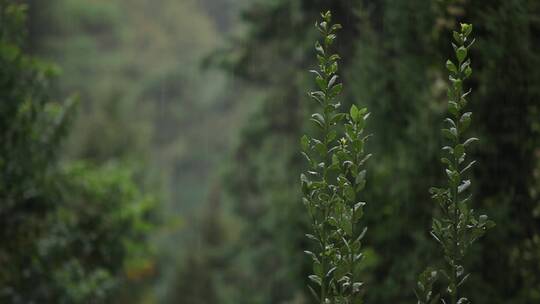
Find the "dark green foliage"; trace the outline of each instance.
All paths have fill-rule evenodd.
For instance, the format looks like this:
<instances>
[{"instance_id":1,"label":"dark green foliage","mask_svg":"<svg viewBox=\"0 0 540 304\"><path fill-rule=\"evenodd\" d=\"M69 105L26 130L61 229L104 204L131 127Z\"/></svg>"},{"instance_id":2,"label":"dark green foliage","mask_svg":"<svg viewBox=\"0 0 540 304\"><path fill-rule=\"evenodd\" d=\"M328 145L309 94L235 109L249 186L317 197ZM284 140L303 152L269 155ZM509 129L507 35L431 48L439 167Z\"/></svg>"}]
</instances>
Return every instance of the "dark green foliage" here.
<instances>
[{"instance_id":1,"label":"dark green foliage","mask_svg":"<svg viewBox=\"0 0 540 304\"><path fill-rule=\"evenodd\" d=\"M235 143L234 135L245 113L251 110L252 106L239 106L235 96L244 91L234 78L228 79L221 70L202 70L200 59L218 45L225 34L225 27L231 18L223 14L226 9L231 15L241 1L215 0L206 1L192 0L183 1L171 0L156 1L138 0L103 1L69 0L37 1L30 3L30 17L32 51L57 63L64 70L57 85L62 92L77 92L80 97L80 112L73 124L62 153L64 158L85 160L97 164L116 162L129 165L141 191L160 192L159 204L155 213L160 217L161 229L155 229L148 243L154 245L159 255L155 256L156 271L136 289L145 295L143 301L155 301L162 303L181 301L178 284L196 296L202 283L192 288L178 277L191 275L191 271L177 270L185 266L190 269L204 266L203 258L190 248L199 244L199 214L207 207L204 201L218 167L227 156L228 147ZM126 302L131 303L139 298L126 289ZM208 14L219 15L219 20L213 20ZM208 271L201 271L201 277L208 275Z\"/></svg>"},{"instance_id":2,"label":"dark green foliage","mask_svg":"<svg viewBox=\"0 0 540 304\"><path fill-rule=\"evenodd\" d=\"M58 164L58 156L61 142L73 117L73 101L55 102L51 100L52 84L57 73L56 68L24 53L26 7L9 1L0 1L0 120L0 229L0 261L3 266L0 270L0 303L87 303L91 301L106 302L112 298L119 285L125 282L127 277L138 278L132 270L148 268L146 250L142 244L149 229L149 211L153 204L153 199L141 194L135 186L132 173L116 165L97 167L81 164Z\"/></svg>"},{"instance_id":3,"label":"dark green foliage","mask_svg":"<svg viewBox=\"0 0 540 304\"><path fill-rule=\"evenodd\" d=\"M152 273L154 266L149 258L148 235L151 231L150 213L155 206L155 199L148 195L143 195L133 181L133 171L119 165L111 164L98 167L82 163L74 163L63 169L57 179L61 184L62 202L47 219L48 230L39 241L40 249L47 266L48 272L52 274L58 289L58 301L84 303L91 298L98 298L102 301L110 300L120 286L127 283L127 279L137 281Z\"/></svg>"},{"instance_id":4,"label":"dark green foliage","mask_svg":"<svg viewBox=\"0 0 540 304\"><path fill-rule=\"evenodd\" d=\"M370 165L367 176L372 186L365 189L366 211L363 219L370 228L369 243L364 245L363 279L370 288L364 299L370 303L403 303L416 301L410 287L416 284L416 270L425 267L426 261L436 261L439 251L426 230L434 213L439 214L431 200L425 186L443 183L439 167L434 165L440 157L441 136L440 131L446 109L446 70L442 63L453 51L448 44L450 30L461 20L473 21L478 42L473 49L475 71L469 82L475 92L469 106L475 117L470 134L482 139L481 144L466 152L480 163L469 172L476 185L471 188L475 208L488 210L497 226L472 248L463 266L473 274L461 288L473 303L533 303L538 300L538 206L538 130L538 74L539 47L538 2L529 0L495 1L462 1L386 0L382 1L274 1L253 3L245 12L246 35L235 43L230 67L252 83L261 84L266 97L261 101L247 98L245 104L256 104L257 110L247 122L225 180L229 195L227 203L237 216L237 224L248 228L230 252L243 252L233 259L245 280L229 281L228 291L240 291L243 281L259 287L259 303L302 302L309 296L309 290L301 297L290 290L301 288L304 277L312 273L312 267L292 258L285 258L308 247L297 231L306 230L304 212L294 205L292 186L301 162L290 149L303 126L304 99L298 88L306 87L309 82L300 72L308 68L314 34L311 29L318 11L332 9L334 18L345 26L336 47L343 58L340 69L345 84L342 103L347 106L355 99L368 106L374 118L368 126L369 133L376 134L370 140L370 151L377 156L377 166ZM283 243L286 249L275 251ZM288 272L272 270L295 269Z\"/></svg>"},{"instance_id":5,"label":"dark green foliage","mask_svg":"<svg viewBox=\"0 0 540 304\"><path fill-rule=\"evenodd\" d=\"M8 302L20 302L19 296L24 296L23 287L34 287L31 281L36 267L32 261L37 252L36 241L46 225L44 219L51 207L55 202L56 192L48 177L52 167L50 163L56 156L56 149L66 122L66 113L70 108L66 105L50 102L47 95L50 80L55 71L53 67L24 54L21 48L24 38L21 34L24 29L25 15L25 6L12 4L8 1L0 1L0 67L0 92L2 101L0 105L0 177L0 231L2 243L0 250L0 259L4 266L0 272L1 298Z\"/></svg>"},{"instance_id":6,"label":"dark green foliage","mask_svg":"<svg viewBox=\"0 0 540 304\"><path fill-rule=\"evenodd\" d=\"M370 242L375 263L366 275L368 287L374 286L366 296L366 303L398 303L414 301L414 293L404 293L403 290L410 290L416 279L416 274L410 270L425 267L424 261L434 249L425 230L433 212L425 186L434 183L439 170L433 164L438 158L438 119L443 107L437 102L442 94L437 73L439 68L437 54L433 50L434 39L437 34L433 29L438 12L424 1L397 1L387 0L374 4L368 3L360 8L361 20L358 26L360 33L354 41L355 49L352 65L344 68L352 96L367 105L374 118L369 125L368 131L374 134L370 141L370 151L377 156L376 165L371 165L368 176L371 186L365 192L366 198L370 203L366 208L366 220L370 230Z\"/></svg>"},{"instance_id":7,"label":"dark green foliage","mask_svg":"<svg viewBox=\"0 0 540 304\"><path fill-rule=\"evenodd\" d=\"M464 271L463 261L470 246L490 228L495 224L485 215L476 216L471 208L471 196L467 194L472 181L466 178L476 161L467 160L467 148L479 139L473 137L467 138L464 135L471 123L472 112L465 112L471 90L464 89L464 82L472 75L471 61L467 56L474 42L470 37L472 30L472 24L461 24L460 32L453 31L453 46L456 60L446 60L446 66L451 84L448 90L448 112L452 115L445 119L446 127L441 132L450 144L442 149L448 154L440 160L446 166L445 171L449 182L445 188L431 188L430 191L435 201L439 204L441 215L433 219L431 234L443 249L444 259L447 263L447 267L439 271L447 282L443 298L447 298L448 302L453 304L469 302L467 298L461 296L459 292L461 285L465 283L470 274ZM432 281L437 274L437 270L428 269L421 275L416 292L420 304L436 303L441 296L431 290Z\"/></svg>"},{"instance_id":8,"label":"dark green foliage","mask_svg":"<svg viewBox=\"0 0 540 304\"><path fill-rule=\"evenodd\" d=\"M474 48L477 67L472 78L477 87L471 105L475 115L475 123L479 130L478 134L482 141L475 156L481 166L476 167L477 196L481 198L481 205L489 209L490 216L497 224L494 233L489 233L481 243L481 247L473 263L475 275L471 277L469 285L474 281L490 299L497 299L498 303L535 303L540 301L540 278L538 270L540 248L536 240L539 236L538 192L540 132L538 131L540 90L537 84L540 80L540 42L539 38L540 26L540 7L538 1L523 0L493 1L486 6L477 1L469 5L466 18L477 25L475 32L483 36L478 38L478 45ZM494 303L480 296L470 296L472 302L479 303ZM469 295L474 288L467 286Z\"/></svg>"},{"instance_id":9,"label":"dark green foliage","mask_svg":"<svg viewBox=\"0 0 540 304\"><path fill-rule=\"evenodd\" d=\"M460 19L474 22L476 35L479 39L472 51L475 56L475 72L469 82L474 91L469 107L474 113L474 127L469 133L482 139L469 153L481 165L471 168L471 177L476 181L471 194L477 208L487 210L498 226L474 247L463 267L474 273L463 287L463 291L473 303L533 303L538 279L527 270L530 260L523 255L538 256L530 241L537 236L536 200L530 193L536 192L534 171L538 169L536 152L540 136L533 129L538 119L538 90L534 84L539 78L534 66L538 66L538 39L532 37L538 31L538 21L535 17L540 11L535 1L469 1L465 3L454 1L441 1L435 6L427 6L424 1L387 1L389 5L382 9L377 4L361 25L362 34L359 42L358 63L349 74L355 79L353 88L356 96L368 105L374 117L385 117L371 121L370 128L374 134L370 146L377 159L377 166L372 169L370 180L373 185L391 185L391 187L371 187L365 191L369 201L384 202L384 208L369 209L373 204L367 206L366 219L393 223L384 227L374 224L370 225L370 239L381 256L381 264L378 273L383 283L382 288L370 289L368 300L378 302L390 302L413 301L407 295L400 292L405 282L411 285L414 279L410 274L411 265L422 269L425 259L436 259L432 255L439 252L427 240L427 234L422 232L432 217L425 185L439 183L440 172L434 164L439 157L439 126L443 119L446 72L441 64L452 50L447 41L452 38L448 33ZM395 251L401 252L399 260L392 257Z\"/></svg>"},{"instance_id":10,"label":"dark green foliage","mask_svg":"<svg viewBox=\"0 0 540 304\"><path fill-rule=\"evenodd\" d=\"M344 68L352 96L368 106L373 118L367 130L375 135L370 139L370 151L377 156L377 163L371 165L368 176L372 186L365 190L366 201L372 202L366 206L365 220L370 228L370 244L375 263L366 275L369 291L366 295L366 303L398 303L414 301L414 292L406 293L416 281L416 273L410 269L421 269L426 266L424 261L435 249L429 240L429 235L424 232L431 218L432 210L426 186L436 182L437 168L433 164L438 160L438 118L444 107L439 102L444 88L438 78L439 68L437 53L433 51L435 36L434 25L438 12L424 1L382 1L376 4L367 4L360 9L361 19L358 38L354 39L355 50L352 66Z\"/></svg>"},{"instance_id":11,"label":"dark green foliage","mask_svg":"<svg viewBox=\"0 0 540 304\"><path fill-rule=\"evenodd\" d=\"M317 254L317 247L303 236L311 227L309 216L301 204L298 177L304 164L296 146L302 132L318 133L306 116L316 111L303 90L313 81L305 72L313 63L314 22L321 11L332 10L334 19L345 26L334 46L343 59L339 61L340 78L345 84L339 102L347 109L356 100L368 106L374 118L365 131L375 134L368 143L378 162L366 164L370 186L362 190L362 200L368 201L361 226L369 226L369 241L362 245L363 259L357 274L368 290L363 296L366 303L413 303L417 271L430 261L435 267L447 263L426 230L433 216L443 218L443 211L431 201L425 185L443 185L445 177L436 165L443 139L439 134L447 108L447 72L441 63L455 52L448 43L450 30L464 20L474 23L478 42L470 50L474 72L467 81L473 92L466 110L452 120L458 124L464 112L474 111L474 123L466 133L482 140L463 151L477 162L460 181L474 180L468 190L476 208L488 211L498 226L468 249L469 255L458 264L472 274L458 290L476 304L524 304L540 302L540 88L540 2L536 0L331 0L184 0L146 1L30 0L30 45L22 47L24 29L15 27L23 12L2 10L0 58L0 175L0 290L2 303L86 303L90 301L121 303L310 303L311 295L304 282L313 272L312 262L300 253L307 248ZM157 268L159 288L142 297L132 283L155 272L153 264L139 249L147 228L143 216L150 198L141 194L149 180L165 179L163 213L169 221L155 236L162 249ZM233 37L222 61L232 79L230 87L212 71L209 78L197 70L201 56L218 45L227 28L236 28L231 15L240 1L246 3L239 34ZM416 290L423 302L436 300L431 290L441 291L444 298L449 280L436 267L421 274L424 291ZM72 102L53 102L53 96L80 92L81 114L72 125ZM65 70L59 83L52 82L56 68L24 55L21 48L52 59ZM125 301L111 298L118 286L124 286ZM201 203L210 184L218 185L212 192L209 204ZM216 183L211 177L222 162L224 173ZM66 150L59 146L69 125L70 134ZM134 170L125 170L126 159L138 163ZM70 164L64 157L94 161ZM238 124L245 124L237 139L232 136ZM226 150L233 142L234 154L226 161ZM443 189L439 196L445 206L446 194ZM479 227L474 222L466 237ZM119 211L134 209L131 217ZM252 112L245 122L241 113ZM213 23L204 11L216 17ZM204 220L193 211L201 210ZM346 132L339 126L335 134Z\"/></svg>"},{"instance_id":12,"label":"dark green foliage","mask_svg":"<svg viewBox=\"0 0 540 304\"><path fill-rule=\"evenodd\" d=\"M297 178L304 163L297 152L297 138L308 128L305 116L314 109L302 90L312 82L304 71L312 65L313 22L321 10L332 9L335 19L345 26L335 47L344 58L340 62L341 79L346 83L340 102L347 108L357 99L368 106L374 117L366 130L375 134L370 140L370 149L378 158L366 173L371 185L361 193L367 204L362 222L370 227L368 244L362 244L365 257L358 270L369 291L364 296L367 303L413 303L416 271L428 261L438 264L439 251L426 230L433 213L440 218L440 211L430 200L425 185L442 184L439 167L433 165L439 158L442 139L439 133L446 110L446 72L441 64L452 52L448 32L461 20L473 21L478 42L471 51L475 59L469 84L475 90L467 107L474 113L474 127L467 132L483 140L466 152L480 164L470 169L472 202L480 209L486 209L498 225L472 248L461 266L473 273L459 291L476 304L537 303L540 299L539 154L540 47L539 2L534 0L453 1L397 0L363 1L321 1L293 0L247 1L241 34L233 39L224 65L252 86L250 94L238 94L242 81L225 91L211 89L215 79L196 76L197 57L220 40L197 6L218 1L125 1L32 0L31 50L54 58L66 71L59 87L65 92L80 91L83 114L74 125L67 155L106 163L111 159L134 159L145 168L135 173L137 180L162 173L170 183L170 202L163 210L171 218L183 217L182 226L173 221L159 237L167 251L163 254L162 281L176 280L164 302L267 303L306 303L311 298L304 279L314 268L299 252L313 245L302 236L310 227L307 214L301 204ZM46 111L34 111L40 122L27 128L59 135L47 143L18 136L12 145L1 145L2 155L16 161L7 184L12 194L27 195L19 180L42 192L38 198L4 212L1 223L11 224L1 234L29 231L27 238L6 240L2 253L25 246L28 255L19 255L20 259L31 257L33 243L58 216L52 204L82 208L76 199L64 200L65 191L56 187L72 166L60 170L48 155L57 154L65 123L53 128L49 122L70 120L70 107L49 103ZM116 276L93 270L85 263L58 264L57 282L72 282L71 288L57 286L49 290L75 292L69 297L81 299L98 290L108 290ZM222 205L201 204L209 178L229 142L237 144L233 157L224 163L224 176L218 184ZM41 77L44 82L30 80L12 96L48 95L48 78ZM0 133L17 121L13 103L2 103L2 115ZM205 206L211 220L201 222L180 210L188 205ZM433 269L423 275L424 284L438 290L446 282L441 275L435 284ZM83 218L68 221L71 231L88 231L78 224L85 217L99 222L93 211L83 212ZM244 122L241 116L227 116L236 105L253 114ZM90 165L82 166L94 176L113 172ZM236 142L230 135L238 123L246 124ZM136 196L111 194L113 205ZM70 234L55 232L61 244ZM30 153L20 147L36 148L44 153ZM86 201L106 201L99 194L95 200L88 194ZM15 70L2 65L4 77ZM150 153L158 165L147 166ZM210 13L223 16L217 4ZM227 27L228 21L218 19L219 24ZM46 256L54 260L53 249ZM189 242L175 241L185 237Z\"/></svg>"},{"instance_id":13,"label":"dark green foliage","mask_svg":"<svg viewBox=\"0 0 540 304\"><path fill-rule=\"evenodd\" d=\"M303 154L309 165L309 170L301 176L302 189L304 196L302 200L309 214L312 232L306 235L314 244L315 251L304 251L313 261L313 274L309 275L311 291L319 303L360 303L363 283L359 277L359 264L362 258L361 243L367 229L360 226L360 220L363 215L365 202L360 201L359 192L364 189L366 171L362 166L371 155L364 154L364 145L367 137L363 134L365 122L369 115L366 108L358 109L354 104L350 109L350 114L339 112L340 104L337 100L340 96L343 85L338 79L338 65L339 55L332 53L331 47L336 39L337 30L341 29L341 25L331 23L331 12L322 13L323 20L315 24L322 37L322 41L315 44L319 69L313 71L318 90L308 94L318 105L320 112L313 113L310 119L318 129L320 136L316 137L303 136L300 141Z\"/></svg>"}]
</instances>

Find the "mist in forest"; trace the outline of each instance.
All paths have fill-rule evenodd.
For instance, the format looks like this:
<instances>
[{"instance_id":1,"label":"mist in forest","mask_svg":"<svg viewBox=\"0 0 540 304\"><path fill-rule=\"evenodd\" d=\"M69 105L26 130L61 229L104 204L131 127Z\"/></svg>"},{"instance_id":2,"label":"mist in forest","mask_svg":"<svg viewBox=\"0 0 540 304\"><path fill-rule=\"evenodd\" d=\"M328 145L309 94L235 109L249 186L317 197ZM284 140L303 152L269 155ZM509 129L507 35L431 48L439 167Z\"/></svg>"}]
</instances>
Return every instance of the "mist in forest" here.
<instances>
[{"instance_id":1,"label":"mist in forest","mask_svg":"<svg viewBox=\"0 0 540 304\"><path fill-rule=\"evenodd\" d=\"M361 196L367 203L361 223L369 228L362 245L363 261L359 270L365 286L365 303L414 303L418 275L430 262L439 266L445 262L430 232L433 216L441 215L428 190L446 179L440 161L444 139L440 134L447 109L448 76L445 61L452 56L451 35L464 22L473 23L476 42L469 53L474 71L466 86L472 88L469 107L474 114L469 133L481 140L469 153L478 162L471 171L472 206L497 224L471 248L463 266L472 274L463 290L474 304L533 303L540 301L540 41L540 3L533 0L382 0L378 1L236 0L80 0L18 1L0 0L2 86L0 170L0 226L3 244L0 249L0 293L1 303L153 303L294 304L313 303L308 276L316 270L303 252L313 245L304 235L311 232L310 219L301 199L300 173L308 167L300 153L300 136L316 132L308 117L317 109L306 93L317 85L309 71L317 67L315 41L320 38L314 25L324 11L332 10L333 21L341 24L333 51L340 54L339 73L344 89L339 101L345 110L356 104L372 112L365 129L371 136L365 149L374 155L366 165L366 186Z\"/></svg>"}]
</instances>

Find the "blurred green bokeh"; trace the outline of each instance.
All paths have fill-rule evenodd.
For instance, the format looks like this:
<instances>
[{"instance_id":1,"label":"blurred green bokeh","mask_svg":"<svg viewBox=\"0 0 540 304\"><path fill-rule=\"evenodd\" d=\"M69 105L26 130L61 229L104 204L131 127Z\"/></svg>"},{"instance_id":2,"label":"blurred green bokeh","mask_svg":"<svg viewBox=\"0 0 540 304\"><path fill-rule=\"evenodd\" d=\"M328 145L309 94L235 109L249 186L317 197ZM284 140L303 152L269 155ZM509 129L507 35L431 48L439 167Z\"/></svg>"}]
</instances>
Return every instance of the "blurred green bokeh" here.
<instances>
[{"instance_id":1,"label":"blurred green bokeh","mask_svg":"<svg viewBox=\"0 0 540 304\"><path fill-rule=\"evenodd\" d=\"M471 250L466 266L473 274L464 292L474 304L539 303L540 299L540 1L530 0L333 0L154 0L73 0L25 1L27 10L11 5L17 1L1 0L0 81L0 234L0 294L0 303L208 303L239 304L312 303L305 285L310 263L301 252L309 246L303 235L308 231L306 212L301 204L298 177L304 166L297 141L302 134L311 131L307 121L312 105L305 93L314 86L308 71L316 64L313 44L317 36L313 25L320 12L331 9L335 20L344 26L337 43L345 92L342 104L368 106L372 114L366 131L373 134L367 148L374 156L368 168L365 223L369 228L365 241L364 279L367 285L367 303L413 303L416 276L426 265L438 263L439 250L428 233L435 208L427 189L445 178L439 164L441 140L440 131L446 107L447 78L444 63L451 53L451 32L461 22L474 23L476 43L471 53L473 65L471 109L475 113L470 134L482 139L472 153L478 164L474 171L473 206L491 216L498 225Z\"/></svg>"}]
</instances>

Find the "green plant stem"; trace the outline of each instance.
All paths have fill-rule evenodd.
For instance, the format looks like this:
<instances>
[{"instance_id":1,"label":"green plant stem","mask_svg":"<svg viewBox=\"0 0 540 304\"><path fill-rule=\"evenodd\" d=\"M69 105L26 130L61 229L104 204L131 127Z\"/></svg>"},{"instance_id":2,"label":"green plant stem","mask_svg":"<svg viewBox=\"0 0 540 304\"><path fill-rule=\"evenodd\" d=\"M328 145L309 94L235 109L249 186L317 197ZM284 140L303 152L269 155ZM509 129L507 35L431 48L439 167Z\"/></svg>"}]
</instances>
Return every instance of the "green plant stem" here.
<instances>
[{"instance_id":1,"label":"green plant stem","mask_svg":"<svg viewBox=\"0 0 540 304\"><path fill-rule=\"evenodd\" d=\"M453 252L452 265L449 265L452 267L451 286L453 286L452 299L452 304L457 304L458 295L457 276L457 265L459 240L458 240L459 210L459 205L458 188L461 181L461 176L456 184L455 182L452 186L453 213ZM458 156L454 152L453 159L453 164L454 168L459 169L459 160ZM460 133L459 126L459 122L456 122L456 130L457 136L456 143L460 143L459 137ZM455 96L461 96L461 92L457 91ZM460 110L458 111L458 115L456 115L456 120L459 119ZM461 78L461 72L458 78L462 79Z\"/></svg>"},{"instance_id":2,"label":"green plant stem","mask_svg":"<svg viewBox=\"0 0 540 304\"><path fill-rule=\"evenodd\" d=\"M322 13L323 21L316 23L316 27L323 36L323 43L315 42L319 69L310 71L316 75L315 79L319 90L308 93L321 108L320 112L313 113L310 119L321 132L321 138L304 136L300 139L303 153L311 167L307 174L301 174L303 200L309 211L315 236L307 235L311 239L316 240L321 247L317 253L305 251L314 261L314 273L308 277L314 283L308 287L321 304L336 303L351 303L361 287L363 282L355 282L354 266L362 256L355 253L360 251L361 245L360 237L355 235L355 224L361 216L364 203L356 201L358 192L362 190L365 184L365 170L361 170L362 165L369 155L362 158L365 139L362 135L365 121L369 115L366 108L360 109L353 105L350 110L350 114L337 111L341 104L333 101L342 92L342 84L337 80L339 54L331 54L330 48L336 37L335 33L342 27L338 24L331 24L331 12ZM338 138L339 124L343 126L344 131Z\"/></svg>"},{"instance_id":3,"label":"green plant stem","mask_svg":"<svg viewBox=\"0 0 540 304\"><path fill-rule=\"evenodd\" d=\"M453 228L453 240L454 238L453 254L454 256L452 260L452 271L451 284L454 288L452 295L452 304L457 304L457 267L458 243L458 225L459 221L458 204L458 186L454 185L452 188L452 192L454 209L453 221L454 219ZM454 155L454 167L457 168L458 162L457 156Z\"/></svg>"}]
</instances>

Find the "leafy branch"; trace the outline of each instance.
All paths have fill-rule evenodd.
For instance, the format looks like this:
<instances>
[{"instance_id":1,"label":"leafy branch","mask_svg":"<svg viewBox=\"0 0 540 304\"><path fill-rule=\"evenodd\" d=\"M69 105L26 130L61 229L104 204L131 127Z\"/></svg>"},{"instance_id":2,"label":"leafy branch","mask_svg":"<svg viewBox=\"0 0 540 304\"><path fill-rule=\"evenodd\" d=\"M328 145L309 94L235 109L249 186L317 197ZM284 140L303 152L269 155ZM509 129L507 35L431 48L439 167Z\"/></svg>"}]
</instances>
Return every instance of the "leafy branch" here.
<instances>
[{"instance_id":1,"label":"leafy branch","mask_svg":"<svg viewBox=\"0 0 540 304\"><path fill-rule=\"evenodd\" d=\"M479 139L473 137L464 139L464 132L469 128L472 118L472 112L464 112L467 102L467 96L471 93L471 89L465 92L462 83L472 75L471 61L468 57L468 53L475 40L468 39L473 29L471 24L461 24L460 32L453 31L454 42L452 44L456 57L455 61L447 60L446 67L449 72L449 78L451 85L448 90L448 111L451 116L445 119L447 127L441 131L451 144L442 148L446 154L441 160L444 165L448 183L445 188L431 188L430 192L435 201L439 204L442 216L433 219L431 234L443 249L446 268L439 271L433 268L429 268L421 274L415 291L419 304L432 304L438 302L447 303L444 297L448 298L450 304L463 304L470 303L466 297L459 297L459 289L465 282L469 276L461 265L467 250L476 240L485 234L486 230L494 226L494 222L488 219L486 215L475 216L474 210L469 207L471 196L465 194L471 185L471 181L465 177L476 161L466 162L466 149ZM433 293L433 285L441 274L447 280L447 287L444 295Z\"/></svg>"},{"instance_id":2,"label":"leafy branch","mask_svg":"<svg viewBox=\"0 0 540 304\"><path fill-rule=\"evenodd\" d=\"M315 243L316 250L304 252L313 259L313 273L309 277L311 283L309 288L319 303L361 303L363 282L358 279L357 267L363 256L361 252L361 242L367 229L358 226L363 214L365 202L359 201L359 192L364 188L366 171L362 168L371 155L364 152L364 145L367 139L364 133L365 120L370 116L366 108L358 109L354 104L348 113L339 112L340 103L336 101L342 90L343 86L337 78L339 55L331 53L330 49L336 38L336 32L342 27L338 24L331 24L331 13L327 12L321 15L323 20L316 23L316 28L322 35L322 43L318 41L315 45L319 69L310 71L314 74L318 90L308 94L318 104L320 112L313 113L310 119L319 131L319 137L309 137L305 134L301 139L302 153L309 163L309 170L301 176L303 199L311 220L312 234L305 235Z\"/></svg>"}]
</instances>

